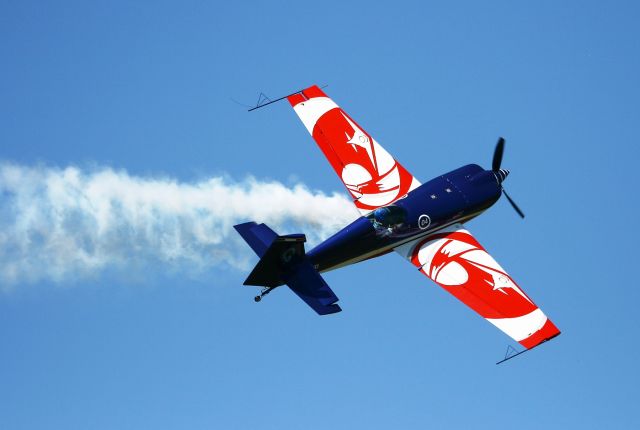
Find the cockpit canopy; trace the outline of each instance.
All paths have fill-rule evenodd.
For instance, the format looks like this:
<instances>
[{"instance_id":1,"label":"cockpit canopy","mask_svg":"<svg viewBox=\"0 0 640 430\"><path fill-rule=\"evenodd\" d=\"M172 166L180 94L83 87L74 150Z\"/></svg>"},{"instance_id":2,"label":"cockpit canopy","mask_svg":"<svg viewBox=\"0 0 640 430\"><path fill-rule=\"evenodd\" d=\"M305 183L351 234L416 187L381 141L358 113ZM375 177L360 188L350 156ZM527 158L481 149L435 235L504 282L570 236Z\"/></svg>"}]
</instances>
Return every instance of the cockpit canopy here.
<instances>
[{"instance_id":1,"label":"cockpit canopy","mask_svg":"<svg viewBox=\"0 0 640 430\"><path fill-rule=\"evenodd\" d=\"M375 210L366 217L375 225L381 226L386 228L404 224L407 219L407 213L405 209L398 206L391 205L389 206L381 207Z\"/></svg>"}]
</instances>

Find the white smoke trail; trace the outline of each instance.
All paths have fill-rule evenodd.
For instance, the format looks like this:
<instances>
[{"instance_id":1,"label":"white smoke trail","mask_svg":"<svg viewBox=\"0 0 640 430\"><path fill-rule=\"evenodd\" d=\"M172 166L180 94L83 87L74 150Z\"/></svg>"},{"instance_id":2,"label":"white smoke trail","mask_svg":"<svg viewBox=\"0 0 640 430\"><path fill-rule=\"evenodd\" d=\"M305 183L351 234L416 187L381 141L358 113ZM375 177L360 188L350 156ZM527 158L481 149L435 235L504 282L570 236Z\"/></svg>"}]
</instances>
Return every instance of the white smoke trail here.
<instances>
[{"instance_id":1,"label":"white smoke trail","mask_svg":"<svg viewBox=\"0 0 640 430\"><path fill-rule=\"evenodd\" d=\"M300 183L290 188L278 182L266 182L250 178L237 183L219 176L188 183L165 178L138 177L108 168L85 170L77 168L32 167L0 162L0 288L6 289L19 283L49 280L60 282L72 281L111 270L121 273L141 271L152 266L193 275L215 266L248 269L252 252L232 228L234 224L251 220L266 223L280 234L305 232L310 242L318 242L357 217L354 207L342 194L311 191Z\"/></svg>"}]
</instances>

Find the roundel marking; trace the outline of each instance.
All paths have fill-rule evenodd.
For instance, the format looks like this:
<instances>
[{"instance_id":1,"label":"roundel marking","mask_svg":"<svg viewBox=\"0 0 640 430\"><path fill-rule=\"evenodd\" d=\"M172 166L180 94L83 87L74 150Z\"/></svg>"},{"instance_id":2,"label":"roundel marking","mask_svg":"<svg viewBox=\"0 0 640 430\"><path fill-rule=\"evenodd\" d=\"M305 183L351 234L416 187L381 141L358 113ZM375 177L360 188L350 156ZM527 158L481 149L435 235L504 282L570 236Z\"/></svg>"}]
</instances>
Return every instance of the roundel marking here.
<instances>
[{"instance_id":1,"label":"roundel marking","mask_svg":"<svg viewBox=\"0 0 640 430\"><path fill-rule=\"evenodd\" d=\"M429 215L423 214L418 218L418 224L419 228L423 230L428 228L430 226L431 222Z\"/></svg>"}]
</instances>

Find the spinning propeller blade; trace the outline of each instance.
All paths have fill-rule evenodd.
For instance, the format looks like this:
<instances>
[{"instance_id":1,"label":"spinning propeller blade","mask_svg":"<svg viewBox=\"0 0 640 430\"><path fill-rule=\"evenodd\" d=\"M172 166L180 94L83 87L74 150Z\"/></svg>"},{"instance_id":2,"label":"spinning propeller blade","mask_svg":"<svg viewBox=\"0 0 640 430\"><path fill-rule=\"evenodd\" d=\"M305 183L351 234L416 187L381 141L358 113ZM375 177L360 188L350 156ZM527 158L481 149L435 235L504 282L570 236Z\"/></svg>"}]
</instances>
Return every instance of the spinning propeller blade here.
<instances>
[{"instance_id":1,"label":"spinning propeller blade","mask_svg":"<svg viewBox=\"0 0 640 430\"><path fill-rule=\"evenodd\" d=\"M521 209L517 205L511 198L506 191L502 186L502 182L506 177L509 172L505 170L500 170L504 150L505 142L504 138L500 137L496 145L494 152L492 163L492 170L498 179L500 183L501 188L502 192L516 212L520 215L521 218L524 218L525 216Z\"/></svg>"},{"instance_id":2,"label":"spinning propeller blade","mask_svg":"<svg viewBox=\"0 0 640 430\"><path fill-rule=\"evenodd\" d=\"M524 219L525 217L524 213L521 210L513 200L509 196L504 188L502 188L502 191L503 193L514 209L520 216L520 217Z\"/></svg>"},{"instance_id":3,"label":"spinning propeller blade","mask_svg":"<svg viewBox=\"0 0 640 430\"><path fill-rule=\"evenodd\" d=\"M500 137L496 145L494 152L492 163L492 170L497 172L500 168L502 160L504 150L504 146L505 142L504 138Z\"/></svg>"}]
</instances>

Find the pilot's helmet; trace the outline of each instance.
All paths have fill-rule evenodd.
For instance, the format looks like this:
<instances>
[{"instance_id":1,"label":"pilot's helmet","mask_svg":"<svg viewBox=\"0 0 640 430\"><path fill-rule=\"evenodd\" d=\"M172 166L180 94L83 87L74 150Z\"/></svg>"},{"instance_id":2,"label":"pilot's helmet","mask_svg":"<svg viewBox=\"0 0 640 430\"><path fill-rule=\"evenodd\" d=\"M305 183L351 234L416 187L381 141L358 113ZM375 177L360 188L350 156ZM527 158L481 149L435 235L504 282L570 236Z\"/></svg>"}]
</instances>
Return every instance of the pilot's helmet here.
<instances>
[{"instance_id":1,"label":"pilot's helmet","mask_svg":"<svg viewBox=\"0 0 640 430\"><path fill-rule=\"evenodd\" d=\"M386 207L382 207L377 209L374 211L374 218L377 222L382 223L384 223L385 219L391 211L387 208Z\"/></svg>"}]
</instances>

